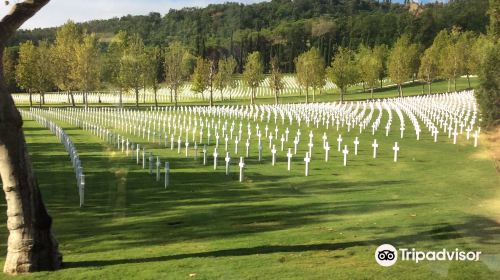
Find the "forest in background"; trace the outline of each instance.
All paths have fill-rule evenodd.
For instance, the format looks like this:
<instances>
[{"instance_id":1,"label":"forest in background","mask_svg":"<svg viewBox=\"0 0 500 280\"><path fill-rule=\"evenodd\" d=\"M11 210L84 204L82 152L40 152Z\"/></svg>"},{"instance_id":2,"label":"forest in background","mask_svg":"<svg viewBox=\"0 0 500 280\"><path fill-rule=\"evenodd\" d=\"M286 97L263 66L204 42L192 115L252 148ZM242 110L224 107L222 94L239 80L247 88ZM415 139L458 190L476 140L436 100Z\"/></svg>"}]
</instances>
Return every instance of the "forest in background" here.
<instances>
[{"instance_id":1,"label":"forest in background","mask_svg":"<svg viewBox=\"0 0 500 280\"><path fill-rule=\"evenodd\" d=\"M463 31L471 31L475 33L485 33L488 22L488 0L455 0L448 3L431 3L418 7L396 3L390 1L360 0L274 0L248 5L236 3L212 4L204 8L186 8L179 10L171 10L164 16L154 12L144 16L135 16L131 15L107 20L98 20L77 24L90 33L95 33L101 44L101 48L106 49L113 36L120 31L140 35L146 45L167 46L172 42L178 41L190 49L195 56L209 57L218 56L231 56L236 59L238 66L237 71L242 73L245 60L250 52L259 51L268 71L271 58L277 56L280 69L284 72L294 72L294 59L300 54L312 47L318 47L327 65L340 47L356 48L361 44L372 47L383 44L392 46L401 35L405 34L409 36L411 41L419 43L424 48L429 47L438 33L443 29L459 28ZM29 40L35 42L42 40L55 41L56 27L31 30L19 30L8 46L16 46Z\"/></svg>"}]
</instances>

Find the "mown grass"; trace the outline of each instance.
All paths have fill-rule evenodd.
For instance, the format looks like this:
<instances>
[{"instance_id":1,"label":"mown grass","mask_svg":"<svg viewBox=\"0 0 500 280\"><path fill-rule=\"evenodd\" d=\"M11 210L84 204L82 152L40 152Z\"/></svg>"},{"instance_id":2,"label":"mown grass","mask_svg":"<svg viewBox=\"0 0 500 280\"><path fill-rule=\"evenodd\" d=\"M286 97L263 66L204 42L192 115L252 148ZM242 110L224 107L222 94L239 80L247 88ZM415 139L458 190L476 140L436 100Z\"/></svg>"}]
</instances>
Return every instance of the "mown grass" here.
<instances>
[{"instance_id":1,"label":"mown grass","mask_svg":"<svg viewBox=\"0 0 500 280\"><path fill-rule=\"evenodd\" d=\"M371 92L367 89L363 90L362 86L358 85L349 88L344 96L344 100L349 101L366 100L371 98ZM337 89L332 89L321 93L317 92L314 99L311 90L309 93L309 102L324 102L336 102L340 101L340 95ZM403 87L403 96L412 96L424 94L428 94L427 85L419 81L405 83ZM391 98L398 97L398 91L396 86L389 84L385 84L390 82L386 81L381 88L374 89L373 99ZM279 96L279 103L302 103L306 101L305 92L297 91L297 94ZM225 100L223 101L216 99L214 101L216 105L232 105L247 104L250 102L248 98L244 99L232 98L230 101L229 96L225 96ZM444 80L433 82L431 94L442 93L448 91L448 82ZM256 104L275 104L274 96L270 95L264 97L260 96L255 99ZM469 85L466 78L459 78L457 81L457 91L468 89ZM179 105L208 105L208 101L198 101L185 101L179 102ZM479 83L478 77L470 77L471 88L477 87ZM92 106L116 106L119 104L108 104L103 103L99 104L92 104ZM139 106L153 106L154 104L148 102L144 103L140 101ZM49 106L61 106L65 107L71 105L67 103L62 104L53 104ZM164 106L173 105L172 103L161 103L160 105ZM123 104L127 107L135 107L135 104ZM26 107L29 104L17 104ZM452 83L450 90L455 90ZM82 106L85 104L76 104L76 106ZM35 102L37 107L39 103Z\"/></svg>"},{"instance_id":2,"label":"mown grass","mask_svg":"<svg viewBox=\"0 0 500 280\"><path fill-rule=\"evenodd\" d=\"M148 150L170 161L172 168L171 185L167 190L133 160L89 133L60 122L78 148L87 177L86 206L80 210L73 172L64 148L50 132L32 121L24 122L29 147L45 201L54 219L54 228L64 255L65 268L59 271L35 273L19 279L326 279L494 279L500 277L500 214L496 205L500 203L499 178L481 138L479 147L475 148L460 135L457 146L441 135L437 144L426 132L418 142L408 129L405 139L399 139L397 117L389 138L381 130L373 137L369 131L359 135L357 130L337 132L333 127L328 132L332 151L329 163L323 162L321 131L311 128L315 133L315 145L310 177L303 177L306 135L309 129L302 125L302 142L299 153L294 159L292 173L287 173L284 152L278 152L278 164L272 168L270 154L264 141L264 162L258 163L255 149L251 151L251 159L247 160L246 179L242 184L237 181L237 167L233 165L231 175L225 177L221 159L219 169L213 172L211 156L206 167L191 157L148 143L140 137L129 137L145 144ZM374 250L383 243L423 250L458 249L483 251L480 262L399 262L391 268L380 267L374 260ZM335 140L340 132L351 150L347 167L342 166L342 158ZM396 140L401 146L399 162L393 163L391 147ZM0 232L0 256L4 259L7 234L5 229ZM371 140L378 139L380 147L377 159L372 159ZM361 141L358 157L353 155L352 141L358 135ZM240 144L240 153L244 153L244 145ZM290 135L295 135L295 125Z\"/></svg>"}]
</instances>

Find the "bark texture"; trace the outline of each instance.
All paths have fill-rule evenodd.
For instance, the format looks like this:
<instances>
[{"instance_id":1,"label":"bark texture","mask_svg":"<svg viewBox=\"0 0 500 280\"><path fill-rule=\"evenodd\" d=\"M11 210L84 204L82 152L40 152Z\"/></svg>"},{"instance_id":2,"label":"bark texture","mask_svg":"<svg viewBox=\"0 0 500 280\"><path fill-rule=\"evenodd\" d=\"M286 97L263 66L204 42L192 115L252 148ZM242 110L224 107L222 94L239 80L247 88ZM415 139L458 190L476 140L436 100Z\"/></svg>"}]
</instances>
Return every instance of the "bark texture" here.
<instances>
[{"instance_id":1,"label":"bark texture","mask_svg":"<svg viewBox=\"0 0 500 280\"><path fill-rule=\"evenodd\" d=\"M3 272L10 274L25 273L44 270L54 270L60 268L62 263L62 257L58 250L58 244L52 233L52 220L44 205L32 167L31 161L28 153L22 128L22 119L11 96L6 89L2 70L3 68L1 56L3 54L4 44L20 25L32 16L49 1L45 0L32 0L16 4L10 13L0 21L0 174L7 203L7 226L9 233L7 255Z\"/></svg>"}]
</instances>

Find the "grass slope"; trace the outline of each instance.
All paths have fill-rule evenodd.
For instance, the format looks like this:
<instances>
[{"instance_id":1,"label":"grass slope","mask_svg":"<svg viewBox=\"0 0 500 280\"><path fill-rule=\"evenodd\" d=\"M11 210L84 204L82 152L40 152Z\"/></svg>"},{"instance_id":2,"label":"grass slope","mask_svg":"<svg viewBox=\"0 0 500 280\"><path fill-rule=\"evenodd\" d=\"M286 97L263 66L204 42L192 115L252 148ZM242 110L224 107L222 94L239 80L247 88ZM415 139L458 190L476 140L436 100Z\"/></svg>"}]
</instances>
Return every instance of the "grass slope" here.
<instances>
[{"instance_id":1,"label":"grass slope","mask_svg":"<svg viewBox=\"0 0 500 280\"><path fill-rule=\"evenodd\" d=\"M252 151L253 160L248 160L247 178L244 183L237 182L236 166L232 167L231 177L225 176L221 159L219 169L215 173L211 164L204 166L181 153L149 144L147 149L170 161L172 168L171 187L166 189L132 160L88 133L61 122L78 149L87 175L86 207L79 209L76 184L69 159L63 147L49 131L28 120L25 125L28 144L46 204L54 218L54 226L65 261L65 269L55 272L43 272L17 278L24 279L310 279L492 279L500 277L500 220L496 205L500 202L499 177L481 139L477 150L460 135L457 146L443 136L435 144L426 132L418 143L411 134L401 140L395 128L400 126L396 117L390 137L381 130L373 137L368 131L359 136L361 141L358 157L351 151L347 168L342 165L341 155L336 149L338 132L333 128L328 133L333 152L329 163L322 162L323 152L316 147L309 177L304 177L303 157L308 129L304 127L299 156L295 157L291 174L286 171L286 160L283 152L279 152L277 165L273 168L266 144L263 163L256 162L256 151ZM399 262L391 268L381 268L374 260L374 249L384 243L423 250L458 249L483 251L480 262ZM401 147L399 163L393 163L391 146L397 140ZM4 259L7 234L5 229L0 232L0 256ZM378 159L372 159L371 140L376 137L380 145ZM356 131L341 131L345 142L351 147ZM320 134L315 134L315 147L322 146ZM5 215L0 215L0 222L5 224ZM0 207L5 211L5 202Z\"/></svg>"}]
</instances>

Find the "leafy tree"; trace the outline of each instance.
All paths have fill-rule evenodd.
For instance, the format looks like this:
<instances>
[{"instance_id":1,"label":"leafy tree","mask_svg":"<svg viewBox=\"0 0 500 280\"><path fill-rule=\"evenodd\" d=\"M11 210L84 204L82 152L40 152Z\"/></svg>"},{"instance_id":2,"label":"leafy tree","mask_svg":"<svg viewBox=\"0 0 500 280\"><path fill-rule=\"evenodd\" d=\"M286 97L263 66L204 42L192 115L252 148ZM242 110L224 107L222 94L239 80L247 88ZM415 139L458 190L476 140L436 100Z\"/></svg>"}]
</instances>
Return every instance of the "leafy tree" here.
<instances>
[{"instance_id":1,"label":"leafy tree","mask_svg":"<svg viewBox=\"0 0 500 280\"><path fill-rule=\"evenodd\" d=\"M191 84L192 84L191 88L192 90L201 94L203 100L203 93L209 88L210 84L209 76L210 74L211 69L211 65L209 61L208 60L201 57L198 57L196 61L196 66L194 70L193 74L191 78ZM212 104L209 105L212 106Z\"/></svg>"},{"instance_id":2,"label":"leafy tree","mask_svg":"<svg viewBox=\"0 0 500 280\"><path fill-rule=\"evenodd\" d=\"M9 92L13 92L16 88L15 69L17 62L18 50L17 52L16 48L10 47L12 48L5 48L3 54L3 70L5 81L6 87Z\"/></svg>"},{"instance_id":3,"label":"leafy tree","mask_svg":"<svg viewBox=\"0 0 500 280\"><path fill-rule=\"evenodd\" d=\"M315 98L316 92L318 89L321 94L321 90L326 84L326 79L325 81L326 72L325 63L323 58L321 54L318 49L313 48L312 51L311 55L311 59L313 63L311 71L312 71L312 82L311 86L313 89L313 102L315 102Z\"/></svg>"},{"instance_id":4,"label":"leafy tree","mask_svg":"<svg viewBox=\"0 0 500 280\"><path fill-rule=\"evenodd\" d=\"M476 96L482 115L482 125L487 126L498 125L500 121L500 66L500 45L497 41L492 47L488 49L485 55L485 59L479 74L480 78L480 87L478 91L476 91Z\"/></svg>"},{"instance_id":5,"label":"leafy tree","mask_svg":"<svg viewBox=\"0 0 500 280\"><path fill-rule=\"evenodd\" d=\"M419 69L418 76L427 83L428 87L428 93L430 94L432 93L431 86L432 82L437 78L439 71L439 49L434 45L426 49L421 59L420 67Z\"/></svg>"},{"instance_id":6,"label":"leafy tree","mask_svg":"<svg viewBox=\"0 0 500 280\"><path fill-rule=\"evenodd\" d=\"M221 100L224 101L223 94L223 90L227 88L233 88L236 86L234 80L233 75L235 71L237 64L236 60L232 57L219 60L218 70L214 80L215 88L219 90L221 94ZM230 98L231 100L231 93Z\"/></svg>"},{"instance_id":7,"label":"leafy tree","mask_svg":"<svg viewBox=\"0 0 500 280\"><path fill-rule=\"evenodd\" d=\"M373 92L379 78L383 65L377 58L374 52L374 50L367 47L363 45L360 45L357 55L357 60L360 78L364 84L370 88L371 92L371 97L373 100Z\"/></svg>"},{"instance_id":8,"label":"leafy tree","mask_svg":"<svg viewBox=\"0 0 500 280\"><path fill-rule=\"evenodd\" d=\"M499 37L500 39L500 1L496 0L489 0L489 6L487 14L489 15L489 19L488 34L491 38L498 40Z\"/></svg>"},{"instance_id":9,"label":"leafy tree","mask_svg":"<svg viewBox=\"0 0 500 280\"><path fill-rule=\"evenodd\" d=\"M196 65L195 69L191 79L192 81L192 89L197 92L201 93L203 99L203 91L204 93L207 89L210 93L209 98L209 105L212 106L214 105L214 90L215 82L217 74L217 68L216 70L215 60L211 59L206 59L199 57L196 61Z\"/></svg>"},{"instance_id":10,"label":"leafy tree","mask_svg":"<svg viewBox=\"0 0 500 280\"><path fill-rule=\"evenodd\" d=\"M36 87L35 77L36 73L36 68L32 66L37 65L37 60L36 47L30 40L20 45L19 52L19 61L16 70L15 74L16 80L20 88L28 91L29 95L30 106L33 106L32 92Z\"/></svg>"},{"instance_id":11,"label":"leafy tree","mask_svg":"<svg viewBox=\"0 0 500 280\"><path fill-rule=\"evenodd\" d=\"M146 86L152 89L154 94L155 106L158 107L158 103L157 94L159 88L161 68L162 66L161 62L162 58L161 49L158 47L150 47L146 48L146 52L144 64L144 77Z\"/></svg>"},{"instance_id":12,"label":"leafy tree","mask_svg":"<svg viewBox=\"0 0 500 280\"><path fill-rule=\"evenodd\" d=\"M451 85L452 80L454 84L454 88L456 91L456 80L464 71L465 64L463 58L463 52L466 51L460 41L461 34L459 30L455 29L451 33L447 33L446 47L442 50L441 63L441 69L443 77L448 80L448 91L450 91Z\"/></svg>"},{"instance_id":13,"label":"leafy tree","mask_svg":"<svg viewBox=\"0 0 500 280\"><path fill-rule=\"evenodd\" d=\"M165 77L166 83L171 93L170 101L172 102L172 91L174 95L175 106L177 106L178 98L178 92L182 84L188 76L189 77L192 70L192 57L186 48L179 42L173 42L167 50L165 57Z\"/></svg>"},{"instance_id":14,"label":"leafy tree","mask_svg":"<svg viewBox=\"0 0 500 280\"><path fill-rule=\"evenodd\" d=\"M279 66L279 62L277 57L273 57L271 60L271 68L270 83L270 87L273 89L275 97L275 104L278 104L278 98L280 91L284 89L283 75L280 71Z\"/></svg>"},{"instance_id":15,"label":"leafy tree","mask_svg":"<svg viewBox=\"0 0 500 280\"><path fill-rule=\"evenodd\" d=\"M101 62L97 39L95 34L84 34L83 39L81 44L75 46L75 62L72 74L72 80L74 80L76 84L76 88L83 91L84 104L88 107L87 92L96 89L100 86L101 78Z\"/></svg>"},{"instance_id":16,"label":"leafy tree","mask_svg":"<svg viewBox=\"0 0 500 280\"><path fill-rule=\"evenodd\" d=\"M418 48L416 44L412 44L407 36L402 36L397 40L395 44L391 50L388 60L388 70L389 76L392 82L396 83L398 87L399 96L402 97L403 93L402 84L407 81L411 79L414 73L415 62L418 52Z\"/></svg>"},{"instance_id":17,"label":"leafy tree","mask_svg":"<svg viewBox=\"0 0 500 280\"><path fill-rule=\"evenodd\" d=\"M75 104L74 96L72 92L74 90L78 87L78 83L73 72L76 68L75 63L76 65L75 55L77 46L79 45L82 39L82 32L78 26L72 21L69 21L57 30L55 42L52 51L52 55L54 62L54 83L60 90L68 92L68 98L74 108Z\"/></svg>"},{"instance_id":18,"label":"leafy tree","mask_svg":"<svg viewBox=\"0 0 500 280\"><path fill-rule=\"evenodd\" d=\"M500 120L500 47L500 5L499 1L491 0L489 12L490 18L490 25L488 31L488 39L484 38L481 39L485 44L482 49L484 50L483 56L478 58L480 65L479 69L480 87L476 92L476 97L482 116L482 125L486 127L499 125Z\"/></svg>"},{"instance_id":19,"label":"leafy tree","mask_svg":"<svg viewBox=\"0 0 500 280\"><path fill-rule=\"evenodd\" d=\"M467 66L471 73L478 75L480 72L481 74L482 67L486 60L486 57L490 50L494 45L494 43L490 37L483 34L481 34L474 42L472 47L470 51L470 56L469 65Z\"/></svg>"},{"instance_id":20,"label":"leafy tree","mask_svg":"<svg viewBox=\"0 0 500 280\"><path fill-rule=\"evenodd\" d=\"M359 74L357 68L356 62L353 57L352 51L348 49L344 48L340 48L337 53L334 57L329 68L327 70L327 74L331 81L334 82L340 91L340 101L343 102L344 100L344 95L347 91L347 87L357 82Z\"/></svg>"},{"instance_id":21,"label":"leafy tree","mask_svg":"<svg viewBox=\"0 0 500 280\"><path fill-rule=\"evenodd\" d=\"M124 86L120 77L120 70L121 60L127 47L128 37L127 33L123 31L119 31L112 39L109 45L106 53L104 57L103 74L103 80L115 87L119 89L119 103L120 107L122 106L123 96L123 90Z\"/></svg>"},{"instance_id":22,"label":"leafy tree","mask_svg":"<svg viewBox=\"0 0 500 280\"><path fill-rule=\"evenodd\" d=\"M35 82L35 87L36 91L40 94L40 106L45 103L45 93L50 90L54 87L53 80L53 70L54 68L52 60L52 55L49 43L46 41L40 41L36 50L36 63L32 66L35 70L34 76Z\"/></svg>"},{"instance_id":23,"label":"leafy tree","mask_svg":"<svg viewBox=\"0 0 500 280\"><path fill-rule=\"evenodd\" d=\"M261 56L259 52L252 52L248 57L245 65L245 69L243 73L243 79L246 84L251 90L251 97L250 101L252 105L255 104L255 100L256 98L255 94L257 87L259 87L261 83L264 79L264 71L261 59Z\"/></svg>"},{"instance_id":24,"label":"leafy tree","mask_svg":"<svg viewBox=\"0 0 500 280\"><path fill-rule=\"evenodd\" d=\"M312 48L306 52L302 53L296 60L296 75L297 81L306 91L306 103L310 102L309 101L309 88L313 87L313 98L316 89L323 87L325 83L324 79L325 75L325 68L324 61L318 49L316 48Z\"/></svg>"},{"instance_id":25,"label":"leafy tree","mask_svg":"<svg viewBox=\"0 0 500 280\"><path fill-rule=\"evenodd\" d=\"M139 107L139 90L143 84L144 79L143 78L144 73L143 70L143 64L145 53L145 47L143 41L138 34L133 34L135 35L130 36L128 40L127 46L120 61L120 71L119 75L120 83L125 90L134 90L135 94L136 103L136 107Z\"/></svg>"},{"instance_id":26,"label":"leafy tree","mask_svg":"<svg viewBox=\"0 0 500 280\"><path fill-rule=\"evenodd\" d=\"M472 61L473 57L472 56L473 52L472 48L476 39L474 34L470 31L466 31L461 33L457 43L459 48L462 52L462 59L463 69L462 74L466 75L468 83L468 88L471 88L470 77L472 73L473 69ZM455 91L456 89L456 83L455 85Z\"/></svg>"},{"instance_id":27,"label":"leafy tree","mask_svg":"<svg viewBox=\"0 0 500 280\"><path fill-rule=\"evenodd\" d=\"M385 78L387 69L387 62L389 51L387 45L383 44L381 45L376 45L373 49L373 55L375 58L377 62L378 76L378 78L380 82L380 88L384 87L383 86L383 79Z\"/></svg>"}]
</instances>

